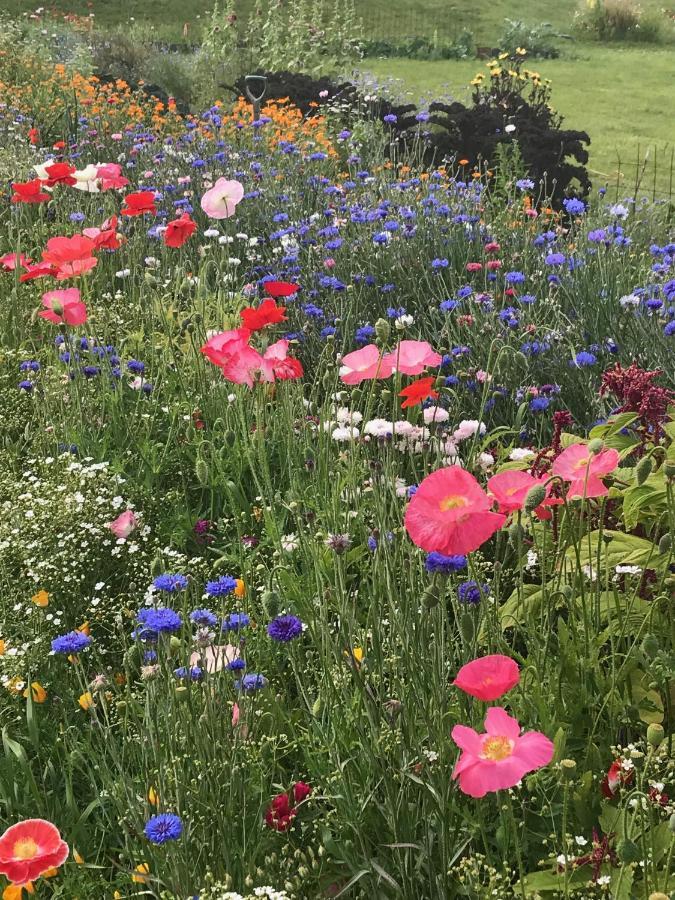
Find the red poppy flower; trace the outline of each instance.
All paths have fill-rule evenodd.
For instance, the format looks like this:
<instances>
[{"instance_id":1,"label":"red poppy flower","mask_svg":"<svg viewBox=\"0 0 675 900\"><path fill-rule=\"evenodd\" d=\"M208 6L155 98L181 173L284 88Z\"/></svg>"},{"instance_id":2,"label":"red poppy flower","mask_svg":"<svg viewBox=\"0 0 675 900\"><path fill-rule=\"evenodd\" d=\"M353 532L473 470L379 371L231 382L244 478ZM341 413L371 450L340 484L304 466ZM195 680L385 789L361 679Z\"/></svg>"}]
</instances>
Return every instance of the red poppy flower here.
<instances>
[{"instance_id":1,"label":"red poppy flower","mask_svg":"<svg viewBox=\"0 0 675 900\"><path fill-rule=\"evenodd\" d=\"M76 171L76 167L64 162L58 162L45 167L45 171L48 177L45 181L46 186L52 187L58 183L62 183L70 185L76 184L76 178L73 177L73 173Z\"/></svg>"},{"instance_id":2,"label":"red poppy flower","mask_svg":"<svg viewBox=\"0 0 675 900\"><path fill-rule=\"evenodd\" d=\"M273 300L268 298L263 301L257 308L252 307L248 307L241 311L240 315L243 326L253 332L261 329L270 324L274 324L286 321L285 308L281 306L277 307Z\"/></svg>"},{"instance_id":3,"label":"red poppy flower","mask_svg":"<svg viewBox=\"0 0 675 900\"><path fill-rule=\"evenodd\" d=\"M45 277L56 275L57 268L48 262L40 262L33 265L29 265L26 267L27 271L20 275L20 282L22 283Z\"/></svg>"},{"instance_id":4,"label":"red poppy flower","mask_svg":"<svg viewBox=\"0 0 675 900\"><path fill-rule=\"evenodd\" d=\"M278 281L269 281L262 284L265 291L270 297L277 298L290 296L298 292L299 286L293 283Z\"/></svg>"},{"instance_id":5,"label":"red poppy flower","mask_svg":"<svg viewBox=\"0 0 675 900\"><path fill-rule=\"evenodd\" d=\"M45 202L51 200L51 195L43 191L43 186L41 181L37 178L24 183L13 183L12 186L14 193L11 198L11 202L16 203L32 203L32 204Z\"/></svg>"},{"instance_id":6,"label":"red poppy flower","mask_svg":"<svg viewBox=\"0 0 675 900\"><path fill-rule=\"evenodd\" d=\"M51 823L42 819L29 819L18 823L8 828L0 838L0 873L5 874L13 884L24 884L37 878L48 870L63 864L69 855L68 845L63 841L57 828Z\"/></svg>"},{"instance_id":7,"label":"red poppy flower","mask_svg":"<svg viewBox=\"0 0 675 900\"><path fill-rule=\"evenodd\" d=\"M53 149L56 150L60 150L64 149L66 145L64 141L58 141L53 144Z\"/></svg>"},{"instance_id":8,"label":"red poppy flower","mask_svg":"<svg viewBox=\"0 0 675 900\"><path fill-rule=\"evenodd\" d=\"M32 145L37 145L40 140L40 136L38 128L32 127L28 133L29 140Z\"/></svg>"},{"instance_id":9,"label":"red poppy flower","mask_svg":"<svg viewBox=\"0 0 675 900\"><path fill-rule=\"evenodd\" d=\"M169 222L163 236L163 241L167 247L176 248L180 248L192 235L195 232L197 225L185 211L179 218Z\"/></svg>"},{"instance_id":10,"label":"red poppy flower","mask_svg":"<svg viewBox=\"0 0 675 900\"><path fill-rule=\"evenodd\" d=\"M118 221L117 216L114 215L102 224L100 228L93 227L83 229L83 235L93 240L96 250L103 248L103 249L116 250L121 246L121 236L117 232L117 225Z\"/></svg>"},{"instance_id":11,"label":"red poppy flower","mask_svg":"<svg viewBox=\"0 0 675 900\"><path fill-rule=\"evenodd\" d=\"M302 782L298 782L293 785L293 795L296 803L302 803L312 792L312 787L306 783Z\"/></svg>"},{"instance_id":12,"label":"red poppy flower","mask_svg":"<svg viewBox=\"0 0 675 900\"><path fill-rule=\"evenodd\" d=\"M281 832L288 830L291 826L296 813L295 807L291 806L290 800L288 794L283 793L274 797L265 814L265 822L268 827Z\"/></svg>"},{"instance_id":13,"label":"red poppy flower","mask_svg":"<svg viewBox=\"0 0 675 900\"><path fill-rule=\"evenodd\" d=\"M94 241L83 235L77 235L69 238L60 236L52 238L47 242L47 247L42 254L42 260L56 267L56 277L58 281L81 275L96 266L97 260L92 254L95 247Z\"/></svg>"},{"instance_id":14,"label":"red poppy flower","mask_svg":"<svg viewBox=\"0 0 675 900\"><path fill-rule=\"evenodd\" d=\"M11 253L0 257L0 268L4 271L14 271L17 267L26 268L31 263L31 259L23 254L19 256L15 253Z\"/></svg>"},{"instance_id":15,"label":"red poppy flower","mask_svg":"<svg viewBox=\"0 0 675 900\"><path fill-rule=\"evenodd\" d=\"M399 396L406 398L402 404L402 408L408 408L419 404L428 398L437 399L440 394L432 389L435 380L435 376L429 376L413 382L399 392Z\"/></svg>"},{"instance_id":16,"label":"red poppy flower","mask_svg":"<svg viewBox=\"0 0 675 900\"><path fill-rule=\"evenodd\" d=\"M601 790L603 795L609 799L614 798L621 787L631 784L634 778L634 771L631 769L624 769L621 760L617 759L611 764L607 773L601 783Z\"/></svg>"},{"instance_id":17,"label":"red poppy flower","mask_svg":"<svg viewBox=\"0 0 675 900\"><path fill-rule=\"evenodd\" d=\"M136 216L148 213L156 215L157 211L156 207L154 203L155 195L153 191L142 191L129 194L124 199L124 206L121 211L121 214L127 216Z\"/></svg>"}]
</instances>

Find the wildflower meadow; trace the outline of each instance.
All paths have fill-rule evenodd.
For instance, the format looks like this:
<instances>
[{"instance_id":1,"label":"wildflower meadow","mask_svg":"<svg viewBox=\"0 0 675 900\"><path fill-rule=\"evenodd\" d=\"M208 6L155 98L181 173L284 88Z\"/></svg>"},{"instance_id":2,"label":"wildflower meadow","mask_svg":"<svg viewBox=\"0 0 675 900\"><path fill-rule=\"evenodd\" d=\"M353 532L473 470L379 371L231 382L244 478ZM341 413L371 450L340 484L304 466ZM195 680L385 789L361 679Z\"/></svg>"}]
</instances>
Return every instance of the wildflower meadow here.
<instances>
[{"instance_id":1,"label":"wildflower meadow","mask_svg":"<svg viewBox=\"0 0 675 900\"><path fill-rule=\"evenodd\" d=\"M258 119L244 96L186 111L140 87L102 81L54 58L0 54L0 833L2 900L154 897L162 900L550 898L667 899L675 896L675 552L675 239L672 201L606 187L533 178L510 123L491 161L425 152L426 112L401 136L392 107L377 115L318 90L307 113L281 96L264 103ZM494 63L476 83L476 106L488 104L496 78L529 85L525 50Z\"/></svg>"}]
</instances>

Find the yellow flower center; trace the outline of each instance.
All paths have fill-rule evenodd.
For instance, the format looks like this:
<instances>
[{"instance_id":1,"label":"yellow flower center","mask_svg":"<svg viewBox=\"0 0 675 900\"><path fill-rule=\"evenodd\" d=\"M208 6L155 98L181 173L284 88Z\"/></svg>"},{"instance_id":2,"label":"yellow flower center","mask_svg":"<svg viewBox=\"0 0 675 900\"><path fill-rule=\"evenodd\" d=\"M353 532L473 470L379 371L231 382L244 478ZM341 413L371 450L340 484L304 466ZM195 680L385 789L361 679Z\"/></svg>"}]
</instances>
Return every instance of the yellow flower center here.
<instances>
[{"instance_id":1,"label":"yellow flower center","mask_svg":"<svg viewBox=\"0 0 675 900\"><path fill-rule=\"evenodd\" d=\"M490 736L483 743L481 753L482 758L494 761L499 761L509 757L512 753L512 743L506 736Z\"/></svg>"},{"instance_id":2,"label":"yellow flower center","mask_svg":"<svg viewBox=\"0 0 675 900\"><path fill-rule=\"evenodd\" d=\"M450 495L442 500L439 505L442 511L447 511L468 505L468 502L466 498L460 495Z\"/></svg>"},{"instance_id":3,"label":"yellow flower center","mask_svg":"<svg viewBox=\"0 0 675 900\"><path fill-rule=\"evenodd\" d=\"M13 850L14 858L19 859L33 859L37 854L39 849L37 843L31 838L24 838L15 842Z\"/></svg>"},{"instance_id":4,"label":"yellow flower center","mask_svg":"<svg viewBox=\"0 0 675 900\"><path fill-rule=\"evenodd\" d=\"M576 470L587 467L589 463L589 457L585 457L580 459L579 459L575 465Z\"/></svg>"}]
</instances>

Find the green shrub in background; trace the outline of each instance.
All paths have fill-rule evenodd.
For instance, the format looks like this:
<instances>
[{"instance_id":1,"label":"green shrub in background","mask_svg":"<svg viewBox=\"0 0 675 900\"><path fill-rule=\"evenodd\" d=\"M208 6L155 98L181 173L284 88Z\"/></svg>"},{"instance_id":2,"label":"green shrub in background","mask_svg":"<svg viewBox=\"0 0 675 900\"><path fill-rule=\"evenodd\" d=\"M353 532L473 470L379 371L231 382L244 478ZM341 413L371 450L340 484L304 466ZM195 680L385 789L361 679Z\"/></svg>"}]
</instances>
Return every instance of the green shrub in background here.
<instances>
[{"instance_id":1,"label":"green shrub in background","mask_svg":"<svg viewBox=\"0 0 675 900\"><path fill-rule=\"evenodd\" d=\"M420 60L466 59L475 56L475 42L472 32L464 28L451 43L439 41L437 31L432 38L424 37L409 37L398 42L382 39L364 41L362 45L363 57L401 57Z\"/></svg>"},{"instance_id":2,"label":"green shrub in background","mask_svg":"<svg viewBox=\"0 0 675 900\"><path fill-rule=\"evenodd\" d=\"M499 40L499 48L513 56L519 48L525 49L531 57L548 58L556 58L561 54L555 42L555 40L569 37L554 32L550 23L529 24L519 20L505 19L504 29Z\"/></svg>"},{"instance_id":3,"label":"green shrub in background","mask_svg":"<svg viewBox=\"0 0 675 900\"><path fill-rule=\"evenodd\" d=\"M645 43L659 43L665 38L663 22L652 14L645 14L641 6L633 0L587 0L576 14L574 23L576 32L584 38L603 42L630 41Z\"/></svg>"}]
</instances>

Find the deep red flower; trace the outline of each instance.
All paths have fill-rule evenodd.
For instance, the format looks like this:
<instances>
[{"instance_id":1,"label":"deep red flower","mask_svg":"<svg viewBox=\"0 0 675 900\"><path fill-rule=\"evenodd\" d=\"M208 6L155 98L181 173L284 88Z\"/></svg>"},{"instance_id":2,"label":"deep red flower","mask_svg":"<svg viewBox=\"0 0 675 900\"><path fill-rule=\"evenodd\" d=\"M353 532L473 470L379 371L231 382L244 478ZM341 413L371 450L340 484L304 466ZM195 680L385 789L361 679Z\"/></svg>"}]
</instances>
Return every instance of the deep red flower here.
<instances>
[{"instance_id":1,"label":"deep red flower","mask_svg":"<svg viewBox=\"0 0 675 900\"><path fill-rule=\"evenodd\" d=\"M667 409L675 399L675 394L670 389L654 385L653 380L662 374L662 370L644 371L635 362L625 369L618 363L603 374L600 392L601 396L612 392L622 403L617 412L635 412L640 419L640 423L645 430L653 430L655 439L660 435L661 424L667 416Z\"/></svg>"},{"instance_id":2,"label":"deep red flower","mask_svg":"<svg viewBox=\"0 0 675 900\"><path fill-rule=\"evenodd\" d=\"M192 235L195 231L197 226L195 221L191 219L188 213L184 212L179 218L169 222L163 236L163 242L167 247L176 248L180 248Z\"/></svg>"},{"instance_id":3,"label":"deep red flower","mask_svg":"<svg viewBox=\"0 0 675 900\"><path fill-rule=\"evenodd\" d=\"M291 826L296 814L296 809L291 805L289 797L287 793L283 793L274 797L265 814L265 822L268 827L281 832L288 830Z\"/></svg>"},{"instance_id":4,"label":"deep red flower","mask_svg":"<svg viewBox=\"0 0 675 900\"><path fill-rule=\"evenodd\" d=\"M296 782L293 786L293 794L295 802L299 804L312 794L312 787L308 784L304 782Z\"/></svg>"},{"instance_id":5,"label":"deep red flower","mask_svg":"<svg viewBox=\"0 0 675 900\"><path fill-rule=\"evenodd\" d=\"M76 178L73 177L73 173L76 171L76 167L64 162L57 162L45 167L45 171L48 177L45 181L46 186L52 187L58 183L63 183L68 185L72 185L76 184Z\"/></svg>"},{"instance_id":6,"label":"deep red flower","mask_svg":"<svg viewBox=\"0 0 675 900\"><path fill-rule=\"evenodd\" d=\"M419 404L428 398L437 399L440 394L432 389L435 381L435 376L429 376L413 382L399 392L399 396L405 398L402 404L402 408L408 408Z\"/></svg>"},{"instance_id":7,"label":"deep red flower","mask_svg":"<svg viewBox=\"0 0 675 900\"><path fill-rule=\"evenodd\" d=\"M28 133L28 137L31 145L35 145L39 144L40 138L39 129L36 127L32 127Z\"/></svg>"},{"instance_id":8,"label":"deep red flower","mask_svg":"<svg viewBox=\"0 0 675 900\"><path fill-rule=\"evenodd\" d=\"M142 191L129 194L124 199L124 205L121 210L121 214L127 216L137 216L149 213L156 216L157 210L154 203L155 195L153 191Z\"/></svg>"},{"instance_id":9,"label":"deep red flower","mask_svg":"<svg viewBox=\"0 0 675 900\"><path fill-rule=\"evenodd\" d=\"M50 201L51 195L43 191L43 183L37 178L24 183L13 183L12 186L14 192L11 198L11 202L16 203L29 203L34 204Z\"/></svg>"},{"instance_id":10,"label":"deep red flower","mask_svg":"<svg viewBox=\"0 0 675 900\"><path fill-rule=\"evenodd\" d=\"M270 324L274 324L286 321L286 317L284 314L287 308L280 306L276 306L274 300L267 298L256 308L252 307L248 307L241 311L240 314L243 326L253 332L261 329Z\"/></svg>"},{"instance_id":11,"label":"deep red flower","mask_svg":"<svg viewBox=\"0 0 675 900\"><path fill-rule=\"evenodd\" d=\"M290 296L298 292L299 288L298 284L280 281L268 281L263 284L263 288L268 295L273 298L285 297Z\"/></svg>"},{"instance_id":12,"label":"deep red flower","mask_svg":"<svg viewBox=\"0 0 675 900\"><path fill-rule=\"evenodd\" d=\"M623 768L621 760L617 759L611 764L607 773L601 783L601 790L603 795L609 799L614 798L621 787L631 784L634 779L634 772L631 768L627 770Z\"/></svg>"}]
</instances>

